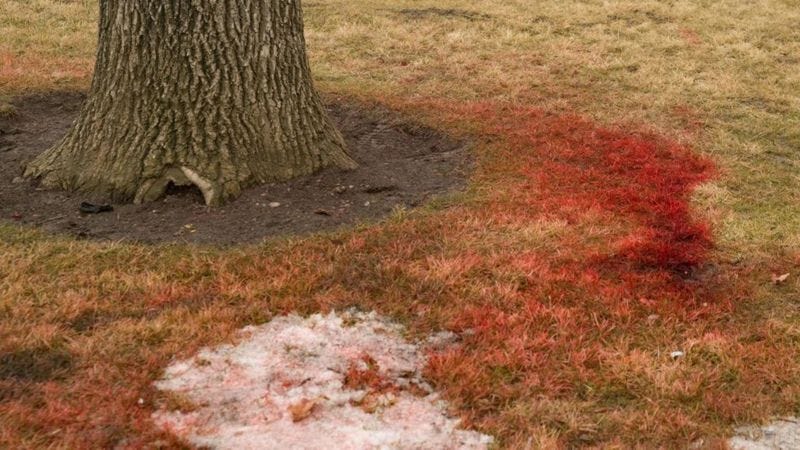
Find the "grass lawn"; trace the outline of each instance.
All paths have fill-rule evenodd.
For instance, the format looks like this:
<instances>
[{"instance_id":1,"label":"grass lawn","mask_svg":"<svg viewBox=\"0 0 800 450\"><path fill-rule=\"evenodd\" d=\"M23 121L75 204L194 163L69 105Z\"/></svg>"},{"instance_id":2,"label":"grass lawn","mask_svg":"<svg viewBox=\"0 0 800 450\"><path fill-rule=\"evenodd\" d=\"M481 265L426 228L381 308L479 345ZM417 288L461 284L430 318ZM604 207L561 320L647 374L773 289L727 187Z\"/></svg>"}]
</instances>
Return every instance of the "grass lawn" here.
<instances>
[{"instance_id":1,"label":"grass lawn","mask_svg":"<svg viewBox=\"0 0 800 450\"><path fill-rule=\"evenodd\" d=\"M174 442L149 421L152 411L169 400L151 385L172 359L227 340L238 329L289 312L310 313L353 306L387 315L407 326L412 338L440 330L471 330L462 347L432 356L426 374L469 426L495 436L501 448L597 446L604 447L684 447L700 439L708 446L721 446L736 425L800 413L800 27L800 10L792 0L730 1L505 1L317 0L304 3L309 54L318 88L327 95L379 103L453 134L474 139L476 166L468 192L441 199L418 210L398 212L384 222L330 234L270 240L262 244L225 249L174 244L157 246L77 241L47 235L0 222L0 447L100 447ZM96 1L6 0L0 2L0 114L13 114L12 100L31 93L87 89L93 67ZM773 274L791 273L784 283L772 283Z\"/></svg>"}]
</instances>

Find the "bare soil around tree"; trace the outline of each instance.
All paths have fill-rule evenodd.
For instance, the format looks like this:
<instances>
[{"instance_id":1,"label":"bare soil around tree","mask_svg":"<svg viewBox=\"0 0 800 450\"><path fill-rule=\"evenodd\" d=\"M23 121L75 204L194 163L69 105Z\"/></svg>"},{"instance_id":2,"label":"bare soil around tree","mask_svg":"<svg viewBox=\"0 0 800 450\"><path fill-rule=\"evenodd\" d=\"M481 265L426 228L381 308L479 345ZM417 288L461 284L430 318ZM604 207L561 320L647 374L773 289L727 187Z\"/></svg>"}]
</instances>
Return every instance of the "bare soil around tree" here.
<instances>
[{"instance_id":1,"label":"bare soil around tree","mask_svg":"<svg viewBox=\"0 0 800 450\"><path fill-rule=\"evenodd\" d=\"M19 98L13 103L16 111L13 117L0 119L0 221L40 228L48 232L73 236L80 239L121 240L147 243L188 242L226 245L257 242L269 237L325 231L381 219L397 209L416 207L435 197L464 188L471 164L467 143L447 136L383 108L338 100L327 102L328 113L345 138L350 154L360 165L355 171L331 169L287 182L258 186L245 191L241 197L219 208L206 208L200 189L184 187L169 189L167 195L155 202L139 205L113 205L114 211L97 214L83 214L79 209L81 203L105 204L107 200L82 194L44 189L21 178L24 165L63 137L76 117L85 98L82 93L57 93Z\"/></svg>"}]
</instances>

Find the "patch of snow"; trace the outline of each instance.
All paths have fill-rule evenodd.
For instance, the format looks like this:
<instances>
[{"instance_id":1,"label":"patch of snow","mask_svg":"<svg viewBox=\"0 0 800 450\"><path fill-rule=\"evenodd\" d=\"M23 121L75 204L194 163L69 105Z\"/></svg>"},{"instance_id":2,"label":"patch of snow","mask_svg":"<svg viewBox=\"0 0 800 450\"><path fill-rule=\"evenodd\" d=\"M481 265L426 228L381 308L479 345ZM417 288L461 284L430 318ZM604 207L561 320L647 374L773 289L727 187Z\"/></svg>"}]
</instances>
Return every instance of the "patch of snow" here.
<instances>
[{"instance_id":1,"label":"patch of snow","mask_svg":"<svg viewBox=\"0 0 800 450\"><path fill-rule=\"evenodd\" d=\"M777 420L762 427L752 426L744 427L737 429L737 435L730 439L728 443L733 450L785 450L800 449L800 420L792 417Z\"/></svg>"},{"instance_id":2,"label":"patch of snow","mask_svg":"<svg viewBox=\"0 0 800 450\"><path fill-rule=\"evenodd\" d=\"M444 331L437 333L430 336L425 340L425 347L430 349L437 350L443 350L449 347L457 344L460 339L459 335L455 333L448 331Z\"/></svg>"},{"instance_id":3,"label":"patch of snow","mask_svg":"<svg viewBox=\"0 0 800 450\"><path fill-rule=\"evenodd\" d=\"M158 411L152 415L155 423L196 445L216 448L245 449L297 448L310 449L485 449L492 441L491 436L458 428L459 421L446 415L447 406L420 375L425 363L425 347L407 342L402 337L402 327L382 319L375 313L348 312L342 314L314 315L305 319L294 315L276 318L263 326L243 328L239 344L203 349L193 358L171 364L156 385L160 390L175 392L197 407L189 411ZM429 340L428 345L439 346L457 340L457 335L442 333ZM349 378L353 373L373 376L371 384L355 383Z\"/></svg>"}]
</instances>

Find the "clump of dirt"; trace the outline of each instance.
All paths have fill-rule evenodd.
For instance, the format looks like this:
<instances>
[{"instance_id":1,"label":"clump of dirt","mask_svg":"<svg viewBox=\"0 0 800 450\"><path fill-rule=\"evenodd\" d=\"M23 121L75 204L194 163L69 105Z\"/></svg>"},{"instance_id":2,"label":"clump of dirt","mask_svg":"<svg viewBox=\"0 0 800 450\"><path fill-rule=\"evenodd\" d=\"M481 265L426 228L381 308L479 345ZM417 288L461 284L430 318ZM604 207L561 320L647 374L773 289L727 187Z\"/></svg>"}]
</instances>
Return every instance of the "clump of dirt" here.
<instances>
[{"instance_id":1,"label":"clump of dirt","mask_svg":"<svg viewBox=\"0 0 800 450\"><path fill-rule=\"evenodd\" d=\"M413 123L386 109L339 101L329 102L328 107L331 118L345 137L351 154L360 166L352 171L329 169L312 176L252 188L244 192L240 198L219 208L206 208L197 189L174 188L160 201L142 205L113 205L115 211L101 214L81 214L78 209L83 201L102 203L103 199L90 198L85 195L42 189L20 177L26 163L63 137L79 111L86 96L78 93L59 93L22 98L14 102L17 114L10 118L0 118L0 220L39 228L84 239L115 240L155 243L175 241L226 245L257 242L269 237L323 231L380 219L398 208L416 207L433 197L465 187L471 159L466 144L435 130Z\"/></svg>"}]
</instances>

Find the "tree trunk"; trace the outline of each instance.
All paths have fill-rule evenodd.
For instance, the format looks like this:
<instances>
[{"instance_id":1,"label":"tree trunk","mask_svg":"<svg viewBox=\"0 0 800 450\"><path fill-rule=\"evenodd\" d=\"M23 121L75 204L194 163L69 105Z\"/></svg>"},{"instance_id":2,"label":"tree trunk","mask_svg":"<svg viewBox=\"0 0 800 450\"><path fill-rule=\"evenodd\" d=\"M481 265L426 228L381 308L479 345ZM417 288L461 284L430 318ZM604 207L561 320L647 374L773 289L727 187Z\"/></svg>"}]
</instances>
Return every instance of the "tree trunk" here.
<instances>
[{"instance_id":1,"label":"tree trunk","mask_svg":"<svg viewBox=\"0 0 800 450\"><path fill-rule=\"evenodd\" d=\"M26 169L26 176L39 179L46 186L97 194L119 201L147 202L159 198L170 182L177 185L195 184L203 193L207 204L218 204L237 196L243 188L259 183L280 181L314 172L329 165L353 169L355 163L347 156L343 140L329 119L313 87L305 51L300 0L101 0L97 60L93 82L86 104L64 140L32 161Z\"/></svg>"}]
</instances>

